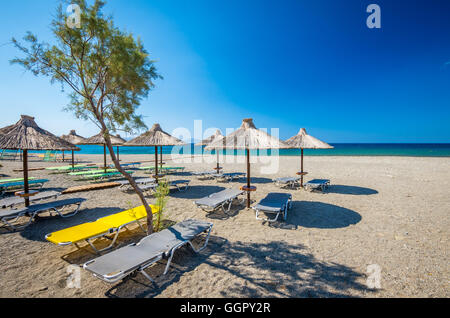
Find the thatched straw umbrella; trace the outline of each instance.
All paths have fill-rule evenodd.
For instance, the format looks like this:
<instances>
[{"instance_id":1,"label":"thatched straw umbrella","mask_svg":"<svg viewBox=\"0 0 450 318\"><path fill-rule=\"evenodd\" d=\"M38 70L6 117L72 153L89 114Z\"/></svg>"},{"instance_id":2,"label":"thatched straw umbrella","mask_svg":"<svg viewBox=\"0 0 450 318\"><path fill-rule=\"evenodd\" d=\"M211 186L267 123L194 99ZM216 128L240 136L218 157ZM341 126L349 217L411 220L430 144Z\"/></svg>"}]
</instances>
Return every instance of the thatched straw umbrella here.
<instances>
[{"instance_id":1,"label":"thatched straw umbrella","mask_svg":"<svg viewBox=\"0 0 450 318\"><path fill-rule=\"evenodd\" d=\"M69 134L67 135L62 135L61 138L75 145L80 145L87 139L83 137L78 135L77 135L75 130L71 130ZM72 151L72 167L74 167L74 151ZM63 152L63 162L64 160L64 150Z\"/></svg>"},{"instance_id":2,"label":"thatched straw umbrella","mask_svg":"<svg viewBox=\"0 0 450 318\"><path fill-rule=\"evenodd\" d=\"M28 208L29 204L28 163L28 150L55 150L59 151L66 150L81 150L74 145L62 139L39 127L35 122L33 117L22 115L20 120L6 131L6 134L0 136L0 149L19 150L23 150L23 156L24 190L23 195L25 199L25 204Z\"/></svg>"},{"instance_id":3,"label":"thatched straw umbrella","mask_svg":"<svg viewBox=\"0 0 450 318\"><path fill-rule=\"evenodd\" d=\"M207 138L196 144L194 145L197 146L207 146L215 141L223 138L224 137L219 129L218 129L214 134ZM218 149L214 149L216 150L217 158L217 167L214 169L218 172L222 169L219 164L219 153ZM225 139L222 140L225 141Z\"/></svg>"},{"instance_id":4,"label":"thatched straw umbrella","mask_svg":"<svg viewBox=\"0 0 450 318\"><path fill-rule=\"evenodd\" d=\"M241 187L242 190L247 192L247 208L250 208L250 192L256 191L256 187L251 187L250 162L250 150L255 149L278 149L291 148L286 144L277 138L270 135L267 132L257 129L254 124L252 119L244 119L240 128L229 135L219 139L209 144L205 149L208 150L217 148L220 149L232 149L245 150L247 158L247 186Z\"/></svg>"},{"instance_id":5,"label":"thatched straw umbrella","mask_svg":"<svg viewBox=\"0 0 450 318\"><path fill-rule=\"evenodd\" d=\"M306 129L301 128L298 134L285 141L290 147L290 148L301 149L301 172L296 173L301 176L301 187L303 187L303 177L307 174L304 170L303 165L304 149L333 149L334 147L314 137L307 134Z\"/></svg>"},{"instance_id":6,"label":"thatched straw umbrella","mask_svg":"<svg viewBox=\"0 0 450 318\"><path fill-rule=\"evenodd\" d=\"M163 146L178 146L185 145L185 143L179 139L172 136L166 132L162 130L160 124L154 124L152 128L148 131L137 137L129 141L124 144L126 146L149 147L155 147L155 177L158 178L158 147L161 147L161 151Z\"/></svg>"},{"instance_id":7,"label":"thatched straw umbrella","mask_svg":"<svg viewBox=\"0 0 450 318\"><path fill-rule=\"evenodd\" d=\"M102 133L100 133L87 139L81 143L79 144L82 145L98 145L103 146L104 154L104 167L105 173L107 169L106 148L106 142ZM117 146L117 150L118 150L118 146L123 145L126 141L119 136L121 135L116 135L118 136L110 136L111 142L113 146Z\"/></svg>"}]
</instances>

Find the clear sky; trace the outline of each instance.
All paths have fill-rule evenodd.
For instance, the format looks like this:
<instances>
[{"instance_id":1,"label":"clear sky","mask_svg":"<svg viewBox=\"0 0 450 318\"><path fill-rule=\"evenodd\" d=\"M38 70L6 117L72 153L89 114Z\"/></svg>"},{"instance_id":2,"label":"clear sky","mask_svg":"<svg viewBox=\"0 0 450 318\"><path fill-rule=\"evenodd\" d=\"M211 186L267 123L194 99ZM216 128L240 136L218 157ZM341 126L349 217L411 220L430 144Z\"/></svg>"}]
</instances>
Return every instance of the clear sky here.
<instances>
[{"instance_id":1,"label":"clear sky","mask_svg":"<svg viewBox=\"0 0 450 318\"><path fill-rule=\"evenodd\" d=\"M143 102L139 110L148 126L158 121L168 133L179 127L193 128L194 120L202 119L204 128L238 128L243 118L252 117L259 128L279 128L282 140L295 135L302 126L311 134L328 142L450 142L450 0L398 0L294 0L290 1L236 0L217 1L213 0L109 0L104 11L114 17L116 25L140 37L164 78ZM59 0L22 0L3 2L0 11L0 127L15 123L22 114L33 115L41 127L59 135L74 129L83 136L98 134L98 128L91 123L80 121L62 110L69 100L58 85L50 85L48 78L37 78L8 61L19 53L9 44L11 37L21 38L27 30L36 33L41 40L52 41L49 25ZM366 8L373 2L381 7L381 29L368 29Z\"/></svg>"}]
</instances>

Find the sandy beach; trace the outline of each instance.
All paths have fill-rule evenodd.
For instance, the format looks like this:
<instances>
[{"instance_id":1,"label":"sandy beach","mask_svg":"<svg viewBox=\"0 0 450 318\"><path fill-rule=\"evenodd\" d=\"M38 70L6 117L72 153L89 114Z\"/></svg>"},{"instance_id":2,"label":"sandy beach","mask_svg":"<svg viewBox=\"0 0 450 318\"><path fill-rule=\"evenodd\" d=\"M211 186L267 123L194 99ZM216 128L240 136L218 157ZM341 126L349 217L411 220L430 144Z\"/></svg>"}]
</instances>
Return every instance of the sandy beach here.
<instances>
[{"instance_id":1,"label":"sandy beach","mask_svg":"<svg viewBox=\"0 0 450 318\"><path fill-rule=\"evenodd\" d=\"M269 224L256 220L254 211L239 207L230 217L220 212L209 215L195 206L193 201L228 187L239 188L246 180L226 183L209 180L199 180L188 172L214 168L214 159L209 163L179 163L164 159L167 164L187 167L185 172L169 176L172 180L190 179L190 188L185 192L171 191L164 216L168 221L178 222L191 218L213 222L214 226L208 247L197 256L186 246L176 254L168 275L162 276L165 260L146 271L157 281L154 286L140 274L113 285L102 282L81 268L81 288L67 288L68 266L72 264L79 265L96 257L89 248L78 250L74 247L59 247L45 240L46 234L141 205L136 194L122 192L116 188L68 195L60 198L78 197L87 198L80 213L73 218L43 217L21 232L11 233L0 229L0 297L273 297L449 297L449 265L450 158L374 157L305 157L305 169L310 173L305 179L324 178L331 179L331 186L325 194L300 190L279 189L271 180L277 177L293 176L299 169L299 157L281 157L278 172L269 175L261 172L262 163L252 164L252 182L258 189L252 196L253 204L272 192L287 192L293 194L293 206L286 221ZM61 189L82 184L73 177L48 171L32 171L29 176L50 179L44 189ZM0 173L8 177L22 177L21 173L12 171L21 167L21 162L2 161ZM118 247L140 240L144 235L137 229L121 234ZM372 268L380 268L380 288L370 289L367 284ZM245 164L241 163L221 163L226 172L245 172ZM123 162L154 159L149 155L121 155ZM102 162L102 155L79 155L82 161ZM30 167L60 166L65 164L30 161ZM147 176L141 171L134 176Z\"/></svg>"}]
</instances>

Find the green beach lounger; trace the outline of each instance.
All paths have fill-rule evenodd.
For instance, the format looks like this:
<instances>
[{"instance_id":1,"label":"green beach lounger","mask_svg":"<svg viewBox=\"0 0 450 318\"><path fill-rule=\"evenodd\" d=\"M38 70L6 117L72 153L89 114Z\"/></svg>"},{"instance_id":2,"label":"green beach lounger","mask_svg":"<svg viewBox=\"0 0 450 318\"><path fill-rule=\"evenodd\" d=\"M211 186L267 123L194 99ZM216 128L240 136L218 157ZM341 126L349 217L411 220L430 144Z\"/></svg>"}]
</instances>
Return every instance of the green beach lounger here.
<instances>
[{"instance_id":1,"label":"green beach lounger","mask_svg":"<svg viewBox=\"0 0 450 318\"><path fill-rule=\"evenodd\" d=\"M8 183L0 184L0 194L2 195L9 190L11 190L22 189L24 186L24 182L10 182L12 183ZM30 187L37 187L42 188L45 183L49 181L50 180L44 179L39 179L37 180L29 180L28 184L29 184Z\"/></svg>"},{"instance_id":2,"label":"green beach lounger","mask_svg":"<svg viewBox=\"0 0 450 318\"><path fill-rule=\"evenodd\" d=\"M13 179L4 179L0 180L0 184L16 182L23 182L24 180L24 178L17 178ZM34 180L37 178L33 177L31 178L28 179L30 180Z\"/></svg>"},{"instance_id":3,"label":"green beach lounger","mask_svg":"<svg viewBox=\"0 0 450 318\"><path fill-rule=\"evenodd\" d=\"M86 175L82 176L84 180L90 180L107 179L111 179L115 177L119 177L123 175L119 172L109 172L111 173L106 173L96 174ZM134 171L125 171L130 175L134 173Z\"/></svg>"},{"instance_id":4,"label":"green beach lounger","mask_svg":"<svg viewBox=\"0 0 450 318\"><path fill-rule=\"evenodd\" d=\"M105 169L99 169L95 170L86 171L78 172L73 172L69 173L69 175L74 176L94 175L97 174L103 174L105 173ZM117 171L117 169L106 169L106 173L118 172Z\"/></svg>"}]
</instances>

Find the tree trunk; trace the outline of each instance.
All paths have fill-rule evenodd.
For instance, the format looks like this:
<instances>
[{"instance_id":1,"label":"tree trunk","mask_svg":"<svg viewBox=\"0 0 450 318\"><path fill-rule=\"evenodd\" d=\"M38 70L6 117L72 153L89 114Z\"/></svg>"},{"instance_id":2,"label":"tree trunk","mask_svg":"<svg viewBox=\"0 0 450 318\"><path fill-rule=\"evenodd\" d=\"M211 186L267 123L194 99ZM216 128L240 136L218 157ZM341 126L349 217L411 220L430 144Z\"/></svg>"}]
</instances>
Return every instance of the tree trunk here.
<instances>
[{"instance_id":1,"label":"tree trunk","mask_svg":"<svg viewBox=\"0 0 450 318\"><path fill-rule=\"evenodd\" d=\"M111 142L110 137L107 131L106 125L101 121L102 129L102 133L105 137L106 145L110 153L112 161L113 161L116 168L130 183L130 184L140 199L144 206L147 213L147 231L149 235L153 233L153 212L151 208L147 202L143 193L136 183L132 176L125 171L121 166L119 161L114 153L114 149Z\"/></svg>"}]
</instances>

